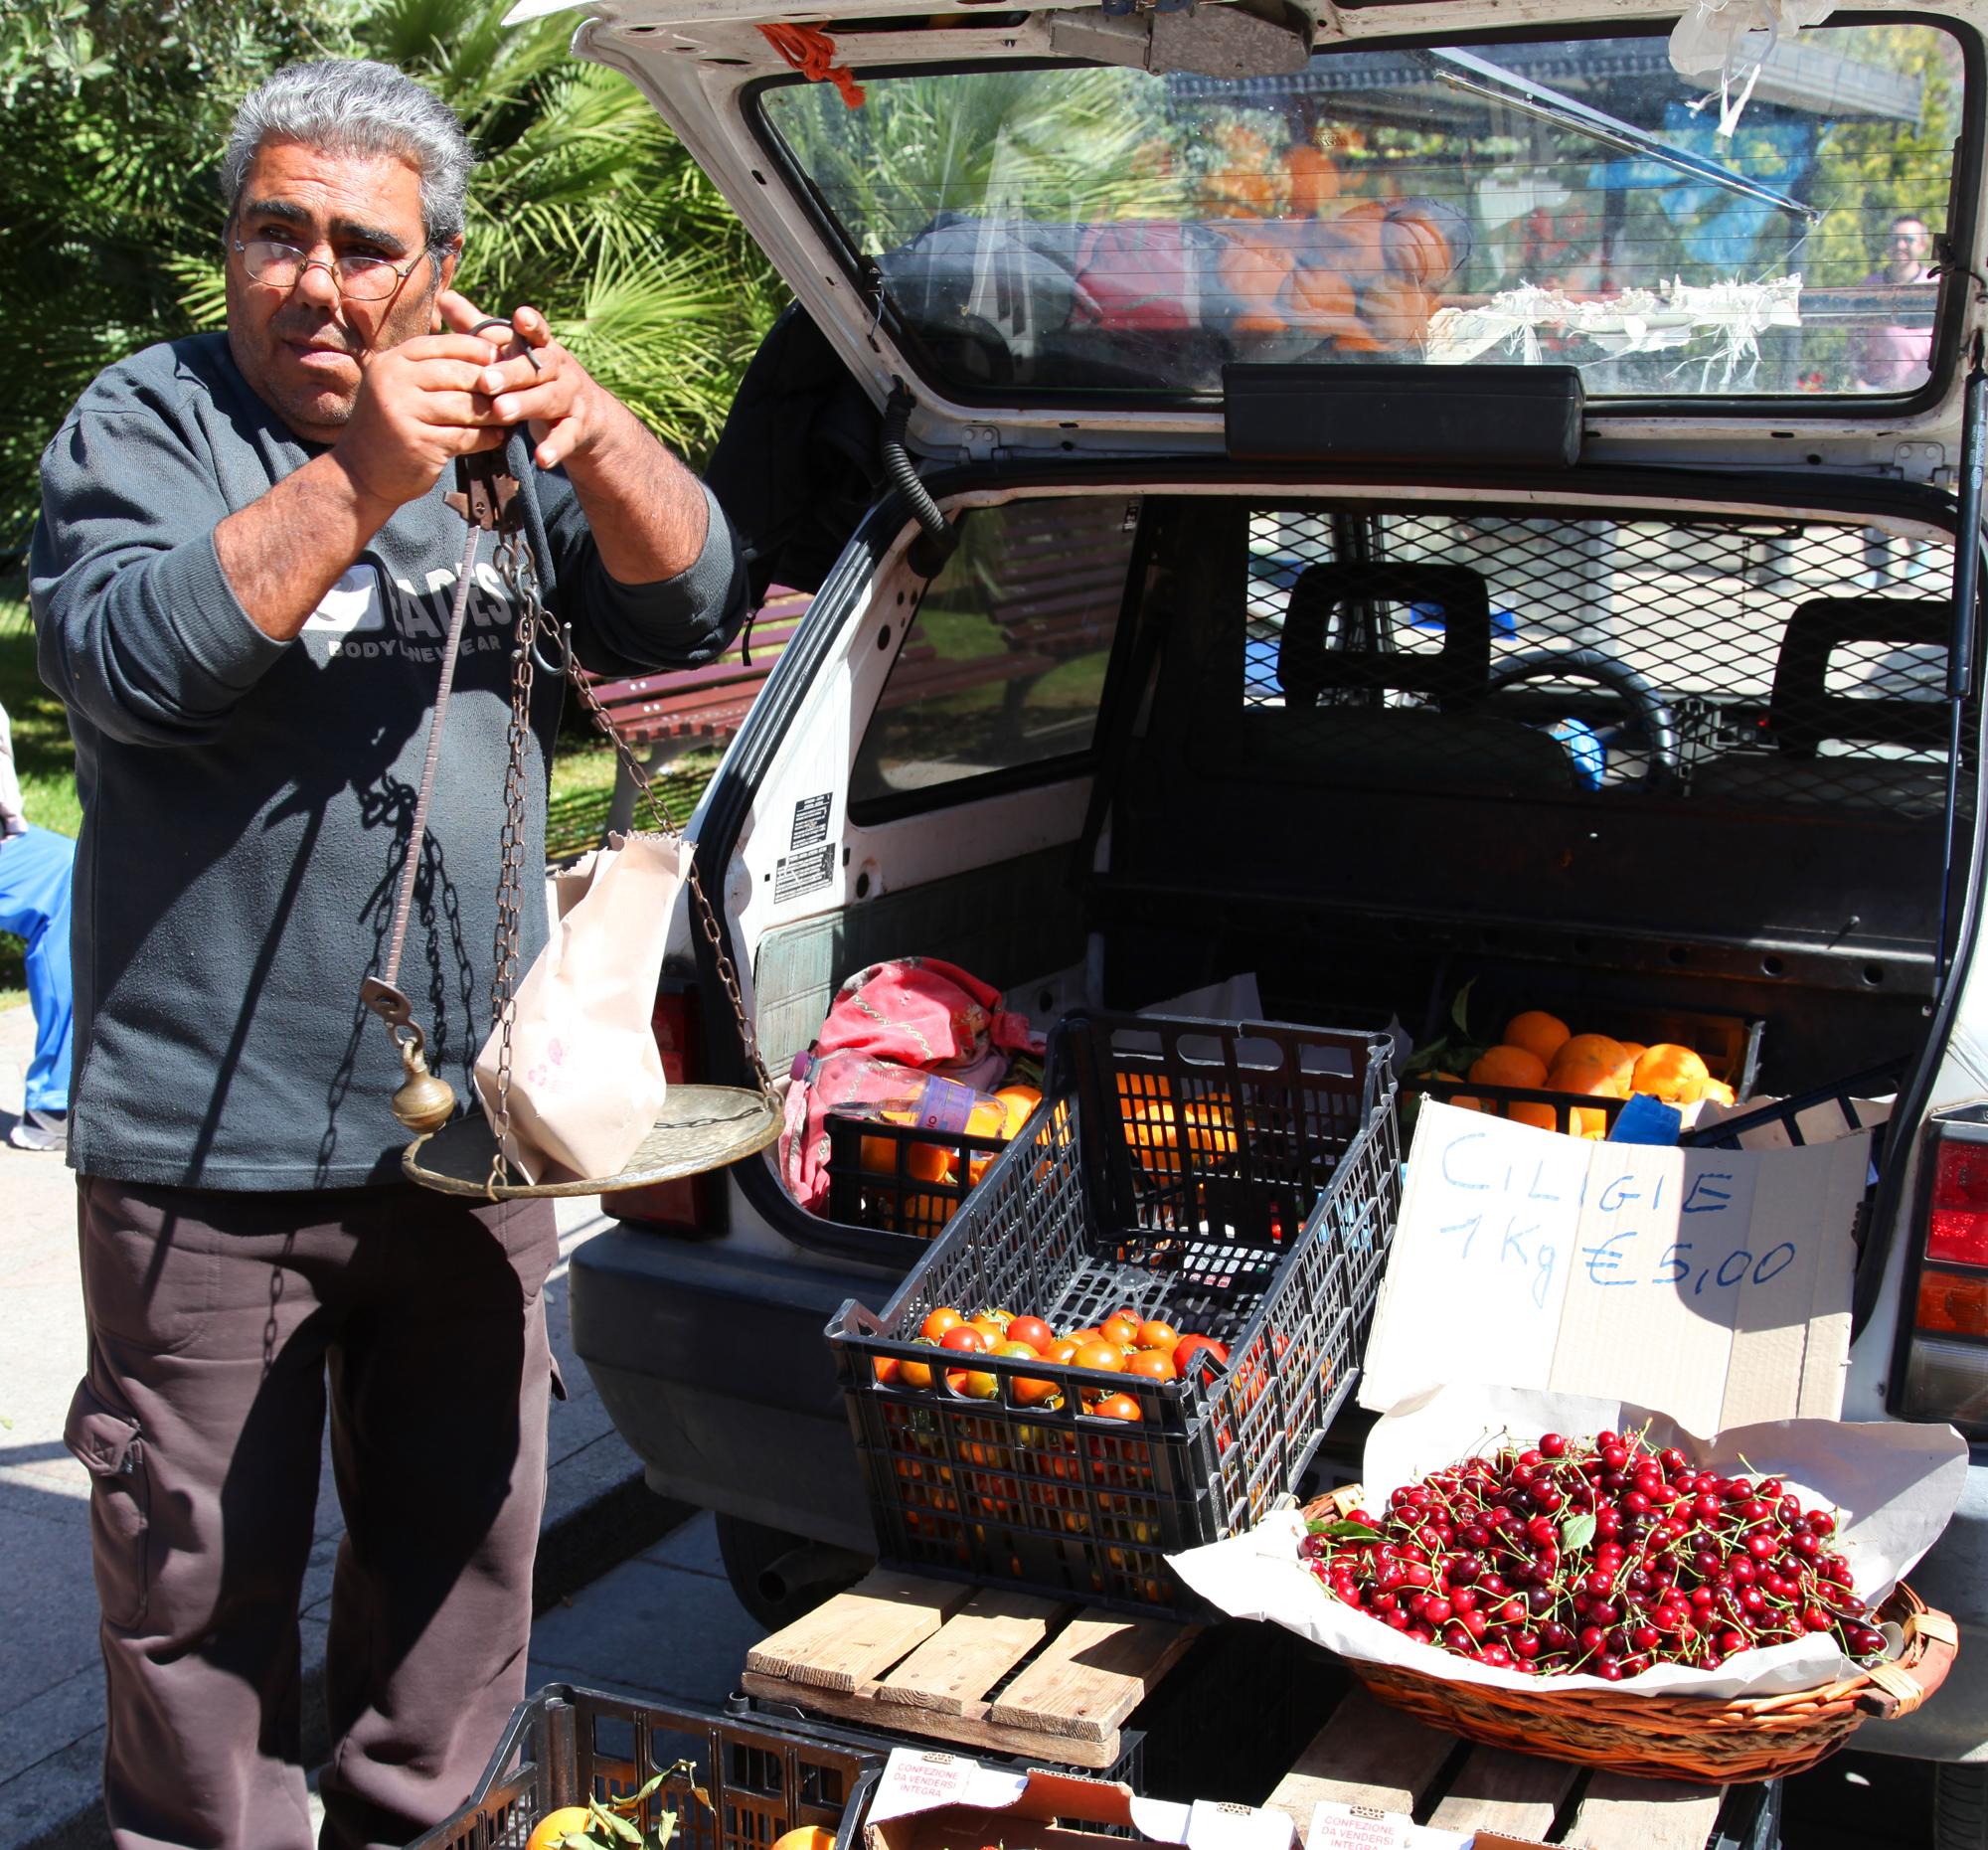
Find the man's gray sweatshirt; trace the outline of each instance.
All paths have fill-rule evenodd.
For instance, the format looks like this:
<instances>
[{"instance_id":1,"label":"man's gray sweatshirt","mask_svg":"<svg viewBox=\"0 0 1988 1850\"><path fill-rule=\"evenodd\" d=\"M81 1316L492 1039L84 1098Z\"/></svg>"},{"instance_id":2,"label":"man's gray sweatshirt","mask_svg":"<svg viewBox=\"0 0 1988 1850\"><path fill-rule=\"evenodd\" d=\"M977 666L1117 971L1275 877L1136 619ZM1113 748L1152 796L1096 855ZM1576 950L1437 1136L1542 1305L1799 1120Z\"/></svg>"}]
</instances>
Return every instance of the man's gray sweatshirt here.
<instances>
[{"instance_id":1,"label":"man's gray sweatshirt","mask_svg":"<svg viewBox=\"0 0 1988 1850\"><path fill-rule=\"evenodd\" d=\"M385 1028L358 1003L363 978L382 973L397 883L404 864L465 527L441 502L453 474L394 515L291 642L268 638L244 611L218 562L214 528L313 455L246 384L219 334L151 347L96 379L47 449L30 582L42 676L68 703L84 817L75 875L77 1061L69 1149L83 1173L140 1183L264 1190L349 1186L396 1179L405 1138L388 1105L403 1075ZM428 1035L430 1064L470 1099L468 1069L488 1030L515 612L482 539L400 982ZM703 555L676 580L626 588L605 575L569 482L533 471L557 588L552 603L588 668L617 673L713 659L743 618L746 586L729 527L714 501ZM532 702L523 957L541 948L546 788L565 684L541 672Z\"/></svg>"}]
</instances>

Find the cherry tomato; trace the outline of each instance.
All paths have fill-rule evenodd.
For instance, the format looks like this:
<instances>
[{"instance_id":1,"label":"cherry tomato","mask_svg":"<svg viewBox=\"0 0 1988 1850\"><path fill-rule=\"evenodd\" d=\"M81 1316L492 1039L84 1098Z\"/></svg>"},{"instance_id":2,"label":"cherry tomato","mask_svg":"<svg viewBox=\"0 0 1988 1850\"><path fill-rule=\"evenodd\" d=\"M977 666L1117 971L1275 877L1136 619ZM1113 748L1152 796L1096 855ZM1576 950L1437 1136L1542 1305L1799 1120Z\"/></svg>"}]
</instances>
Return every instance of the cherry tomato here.
<instances>
[{"instance_id":1,"label":"cherry tomato","mask_svg":"<svg viewBox=\"0 0 1988 1850\"><path fill-rule=\"evenodd\" d=\"M1124 1349L1134 1348L1140 1322L1136 1317L1121 1313L1114 1313L1099 1326L1099 1334L1103 1341Z\"/></svg>"},{"instance_id":2,"label":"cherry tomato","mask_svg":"<svg viewBox=\"0 0 1988 1850\"><path fill-rule=\"evenodd\" d=\"M1083 1345L1075 1339L1067 1337L1054 1340L1043 1352L1044 1358L1063 1365L1073 1364Z\"/></svg>"},{"instance_id":3,"label":"cherry tomato","mask_svg":"<svg viewBox=\"0 0 1988 1850\"><path fill-rule=\"evenodd\" d=\"M934 1369L927 1362L907 1360L900 1363L899 1380L901 1385L915 1391L928 1391L934 1386Z\"/></svg>"},{"instance_id":4,"label":"cherry tomato","mask_svg":"<svg viewBox=\"0 0 1988 1850\"><path fill-rule=\"evenodd\" d=\"M1104 1339L1083 1345L1074 1358L1076 1366L1086 1369L1111 1372L1124 1372L1125 1358L1122 1347Z\"/></svg>"},{"instance_id":5,"label":"cherry tomato","mask_svg":"<svg viewBox=\"0 0 1988 1850\"><path fill-rule=\"evenodd\" d=\"M1155 1350L1172 1353L1180 1339L1179 1332L1171 1325L1163 1321L1142 1321L1136 1334L1136 1347L1142 1351Z\"/></svg>"},{"instance_id":6,"label":"cherry tomato","mask_svg":"<svg viewBox=\"0 0 1988 1850\"><path fill-rule=\"evenodd\" d=\"M896 1385L900 1378L900 1359L893 1357L880 1357L873 1362L875 1380L881 1385Z\"/></svg>"},{"instance_id":7,"label":"cherry tomato","mask_svg":"<svg viewBox=\"0 0 1988 1850\"><path fill-rule=\"evenodd\" d=\"M1087 1326L1083 1328L1067 1332L1066 1339L1075 1342L1080 1347L1087 1344L1103 1340L1100 1330L1095 1326Z\"/></svg>"},{"instance_id":8,"label":"cherry tomato","mask_svg":"<svg viewBox=\"0 0 1988 1850\"><path fill-rule=\"evenodd\" d=\"M928 1313L920 1328L919 1334L927 1340L936 1343L949 1330L967 1321L959 1310L948 1306L937 1308Z\"/></svg>"},{"instance_id":9,"label":"cherry tomato","mask_svg":"<svg viewBox=\"0 0 1988 1850\"><path fill-rule=\"evenodd\" d=\"M1030 1315L1020 1315L1008 1324L1007 1334L1009 1341L1029 1344L1040 1354L1047 1354L1050 1346L1056 1339L1054 1331L1040 1318Z\"/></svg>"},{"instance_id":10,"label":"cherry tomato","mask_svg":"<svg viewBox=\"0 0 1988 1850\"><path fill-rule=\"evenodd\" d=\"M1030 1377L1011 1379L1010 1386L1013 1401L1017 1406L1031 1407L1041 1405L1056 1396L1060 1390L1054 1381ZM1011 1341L1000 1346L994 1353L1000 1356L1041 1360L1038 1350L1026 1342Z\"/></svg>"},{"instance_id":11,"label":"cherry tomato","mask_svg":"<svg viewBox=\"0 0 1988 1850\"><path fill-rule=\"evenodd\" d=\"M946 1350L969 1353L985 1353L992 1349L994 1342L977 1324L959 1323L946 1330L939 1340L939 1347Z\"/></svg>"},{"instance_id":12,"label":"cherry tomato","mask_svg":"<svg viewBox=\"0 0 1988 1850\"><path fill-rule=\"evenodd\" d=\"M1126 1359L1125 1372L1163 1381L1178 1379L1178 1371L1171 1355L1162 1349L1144 1347Z\"/></svg>"},{"instance_id":13,"label":"cherry tomato","mask_svg":"<svg viewBox=\"0 0 1988 1850\"><path fill-rule=\"evenodd\" d=\"M1191 1361L1199 1354L1208 1354L1217 1365L1227 1365L1230 1353L1227 1345L1204 1335L1190 1334L1181 1337L1173 1350L1173 1359L1178 1370L1184 1375L1188 1373Z\"/></svg>"},{"instance_id":14,"label":"cherry tomato","mask_svg":"<svg viewBox=\"0 0 1988 1850\"><path fill-rule=\"evenodd\" d=\"M959 1397L986 1400L995 1398L998 1391L998 1383L992 1374L982 1371L951 1370L946 1373L946 1386L951 1393Z\"/></svg>"},{"instance_id":15,"label":"cherry tomato","mask_svg":"<svg viewBox=\"0 0 1988 1850\"><path fill-rule=\"evenodd\" d=\"M1007 1324L992 1312L982 1312L967 1320L967 1326L978 1331L987 1338L990 1347L1006 1339Z\"/></svg>"},{"instance_id":16,"label":"cherry tomato","mask_svg":"<svg viewBox=\"0 0 1988 1850\"><path fill-rule=\"evenodd\" d=\"M1089 1411L1096 1416L1130 1422L1139 1422L1142 1418L1138 1404L1131 1396L1120 1393L1108 1396L1096 1403Z\"/></svg>"}]
</instances>

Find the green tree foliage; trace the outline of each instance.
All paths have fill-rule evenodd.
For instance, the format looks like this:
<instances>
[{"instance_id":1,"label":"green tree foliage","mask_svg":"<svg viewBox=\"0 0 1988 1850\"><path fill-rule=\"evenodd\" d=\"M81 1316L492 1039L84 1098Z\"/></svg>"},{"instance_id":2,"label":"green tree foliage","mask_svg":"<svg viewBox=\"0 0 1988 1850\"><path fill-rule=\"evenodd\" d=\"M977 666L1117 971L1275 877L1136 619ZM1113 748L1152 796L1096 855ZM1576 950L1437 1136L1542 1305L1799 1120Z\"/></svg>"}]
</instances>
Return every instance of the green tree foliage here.
<instances>
[{"instance_id":1,"label":"green tree foliage","mask_svg":"<svg viewBox=\"0 0 1988 1850\"><path fill-rule=\"evenodd\" d=\"M480 156L459 285L491 313L529 301L542 308L584 364L667 439L696 457L715 439L734 382L785 295L720 197L626 79L570 57L571 19L556 16L516 30L502 27L502 0L15 0L0 15L0 334L17 360L0 392L0 557L23 548L36 509L38 453L70 405L101 367L148 343L222 323L222 215L215 175L232 112L248 88L281 64L324 54L382 57L425 82L461 113Z\"/></svg>"}]
</instances>

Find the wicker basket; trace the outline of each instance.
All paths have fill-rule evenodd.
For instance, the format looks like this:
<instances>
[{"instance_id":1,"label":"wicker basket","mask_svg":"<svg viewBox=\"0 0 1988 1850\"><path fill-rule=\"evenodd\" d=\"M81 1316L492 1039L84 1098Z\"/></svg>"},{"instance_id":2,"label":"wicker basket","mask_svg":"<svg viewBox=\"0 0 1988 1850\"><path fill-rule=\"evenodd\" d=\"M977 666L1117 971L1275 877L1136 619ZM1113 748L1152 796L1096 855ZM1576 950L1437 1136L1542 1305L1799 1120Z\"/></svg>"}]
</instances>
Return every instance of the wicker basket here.
<instances>
[{"instance_id":1,"label":"wicker basket","mask_svg":"<svg viewBox=\"0 0 1988 1850\"><path fill-rule=\"evenodd\" d=\"M1958 1639L1955 1623L1901 1584L1878 1614L1901 1625L1905 1643L1898 1657L1816 1689L1756 1697L1710 1698L1620 1690L1557 1692L1547 1687L1512 1690L1357 1660L1349 1665L1375 1695L1434 1726L1481 1743L1636 1775L1718 1784L1772 1779L1805 1770L1838 1749L1868 1715L1885 1719L1909 1714L1939 1687L1951 1663ZM1356 1485L1318 1499L1305 1509L1308 1516L1335 1517L1359 1506L1362 1493Z\"/></svg>"}]
</instances>

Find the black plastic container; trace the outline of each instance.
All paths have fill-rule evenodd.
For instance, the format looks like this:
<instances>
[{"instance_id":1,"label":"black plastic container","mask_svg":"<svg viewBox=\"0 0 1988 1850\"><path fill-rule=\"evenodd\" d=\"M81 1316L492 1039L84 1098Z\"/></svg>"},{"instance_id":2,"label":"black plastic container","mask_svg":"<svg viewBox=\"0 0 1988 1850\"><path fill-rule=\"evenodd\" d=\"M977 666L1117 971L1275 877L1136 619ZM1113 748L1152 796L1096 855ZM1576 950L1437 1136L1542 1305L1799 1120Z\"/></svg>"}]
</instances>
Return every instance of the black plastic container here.
<instances>
[{"instance_id":1,"label":"black plastic container","mask_svg":"<svg viewBox=\"0 0 1988 1850\"><path fill-rule=\"evenodd\" d=\"M830 1144L827 1220L839 1230L865 1229L870 1237L861 1241L861 1256L881 1263L888 1259L908 1267L921 1257L923 1250L948 1224L986 1166L1005 1146L1005 1139L931 1130L832 1111L824 1118ZM931 1179L941 1157L945 1179Z\"/></svg>"},{"instance_id":2,"label":"black plastic container","mask_svg":"<svg viewBox=\"0 0 1988 1850\"><path fill-rule=\"evenodd\" d=\"M1009 1583L1127 1608L1201 1615L1163 1557L1249 1527L1291 1489L1356 1378L1400 1202L1399 1142L1388 1037L1282 1024L1214 1022L1097 1014L1067 1019L1053 1041L1044 1103L878 1315L851 1300L828 1327L884 1560L913 1569ZM1229 1345L1227 1363L1198 1358L1188 1379L1165 1382L1020 1358L948 1356L994 1385L989 1399L951 1390L939 1365L930 1388L905 1385L904 1365L932 1367L936 1351L914 1342L928 1311L948 1305L1036 1313L1061 1331L1093 1325L1120 1305ZM1083 1392L1130 1396L1136 1423L1084 1412Z\"/></svg>"},{"instance_id":3,"label":"black plastic container","mask_svg":"<svg viewBox=\"0 0 1988 1850\"><path fill-rule=\"evenodd\" d=\"M733 1713L632 1701L562 1684L546 1686L520 1704L470 1802L460 1814L416 1840L408 1850L522 1850L537 1820L558 1807L625 1796L682 1759L694 1762L697 1773L668 1780L647 1802L642 1822L646 1829L664 1809L677 1814L676 1850L764 1850L788 1830L810 1824L836 1833L864 1770L880 1765L895 1742L799 1721L767 1719L735 1697ZM710 1803L692 1794L701 1785Z\"/></svg>"}]
</instances>

